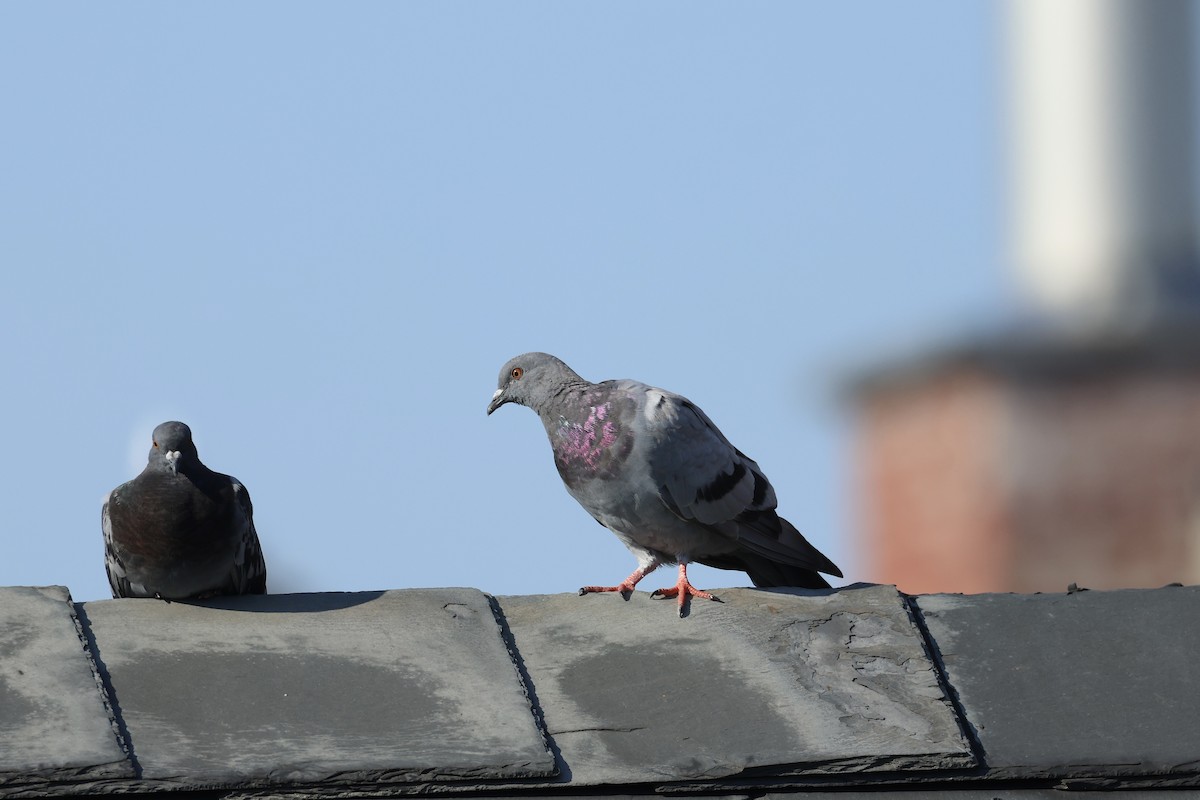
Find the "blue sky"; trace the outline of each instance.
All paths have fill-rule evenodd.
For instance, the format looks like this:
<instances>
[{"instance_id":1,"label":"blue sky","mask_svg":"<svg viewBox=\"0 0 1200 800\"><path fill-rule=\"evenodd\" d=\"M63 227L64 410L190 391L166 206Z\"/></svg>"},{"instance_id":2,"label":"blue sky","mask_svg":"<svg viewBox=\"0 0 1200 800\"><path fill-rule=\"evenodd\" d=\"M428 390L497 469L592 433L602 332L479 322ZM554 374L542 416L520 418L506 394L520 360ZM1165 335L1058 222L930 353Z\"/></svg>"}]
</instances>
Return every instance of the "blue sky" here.
<instances>
[{"instance_id":1,"label":"blue sky","mask_svg":"<svg viewBox=\"0 0 1200 800\"><path fill-rule=\"evenodd\" d=\"M615 583L634 568L634 558L563 491L536 415L514 405L484 416L502 362L529 349L555 353L589 379L633 377L689 396L769 475L785 515L856 580L887 580L862 571L854 540L849 421L838 383L853 367L1013 308L1003 256L998 12L992 3L277 3L0 4L0 257L3 261L0 501L5 509L0 585L66 584L78 601L108 597L98 516L103 495L141 470L154 424L173 418L189 422L205 463L240 478L251 491L273 592L469 586L500 594L571 592L584 583ZM706 588L747 585L744 574L695 568L692 581ZM642 584L647 590L673 581L665 570Z\"/></svg>"}]
</instances>

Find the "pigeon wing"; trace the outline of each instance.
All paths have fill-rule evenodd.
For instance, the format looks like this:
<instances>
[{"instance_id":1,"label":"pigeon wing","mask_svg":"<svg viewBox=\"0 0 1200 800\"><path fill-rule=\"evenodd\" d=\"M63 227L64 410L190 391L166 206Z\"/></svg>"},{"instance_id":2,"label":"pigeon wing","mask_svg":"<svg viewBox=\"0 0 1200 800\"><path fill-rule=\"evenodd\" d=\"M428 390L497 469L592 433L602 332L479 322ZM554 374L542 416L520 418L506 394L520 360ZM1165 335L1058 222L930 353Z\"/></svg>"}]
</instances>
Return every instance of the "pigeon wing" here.
<instances>
[{"instance_id":1,"label":"pigeon wing","mask_svg":"<svg viewBox=\"0 0 1200 800\"><path fill-rule=\"evenodd\" d=\"M734 539L745 549L771 561L841 576L837 567L807 541L794 527L775 512L777 501L773 487L756 463L732 445L703 411L684 397L652 388L648 393L644 416L647 432L654 440L650 460L651 477L664 504L683 519L695 521Z\"/></svg>"},{"instance_id":2,"label":"pigeon wing","mask_svg":"<svg viewBox=\"0 0 1200 800\"><path fill-rule=\"evenodd\" d=\"M102 507L102 527L105 549L105 563L106 571L111 590L114 598L131 597L131 587L124 564L119 553L114 540L110 512L110 504L119 502L119 487L108 494Z\"/></svg>"},{"instance_id":3,"label":"pigeon wing","mask_svg":"<svg viewBox=\"0 0 1200 800\"><path fill-rule=\"evenodd\" d=\"M240 535L232 567L231 584L237 594L266 594L266 570L265 561L253 521L253 506L248 491L240 482L233 480L232 485L234 500L236 505L235 518Z\"/></svg>"}]
</instances>

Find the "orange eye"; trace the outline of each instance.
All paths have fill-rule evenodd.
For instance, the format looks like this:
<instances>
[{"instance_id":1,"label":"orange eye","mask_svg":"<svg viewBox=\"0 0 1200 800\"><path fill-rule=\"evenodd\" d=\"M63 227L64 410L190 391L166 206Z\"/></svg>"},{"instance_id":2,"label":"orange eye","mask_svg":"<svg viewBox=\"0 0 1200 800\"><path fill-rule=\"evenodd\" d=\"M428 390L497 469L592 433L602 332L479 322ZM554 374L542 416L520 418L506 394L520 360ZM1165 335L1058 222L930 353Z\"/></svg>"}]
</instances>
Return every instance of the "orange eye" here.
<instances>
[{"instance_id":1,"label":"orange eye","mask_svg":"<svg viewBox=\"0 0 1200 800\"><path fill-rule=\"evenodd\" d=\"M511 377L514 379L520 379L523 375L523 369L520 367L514 367L511 372Z\"/></svg>"},{"instance_id":2,"label":"orange eye","mask_svg":"<svg viewBox=\"0 0 1200 800\"><path fill-rule=\"evenodd\" d=\"M156 441L152 441L153 446L154 448L158 448L159 446L158 442Z\"/></svg>"}]
</instances>

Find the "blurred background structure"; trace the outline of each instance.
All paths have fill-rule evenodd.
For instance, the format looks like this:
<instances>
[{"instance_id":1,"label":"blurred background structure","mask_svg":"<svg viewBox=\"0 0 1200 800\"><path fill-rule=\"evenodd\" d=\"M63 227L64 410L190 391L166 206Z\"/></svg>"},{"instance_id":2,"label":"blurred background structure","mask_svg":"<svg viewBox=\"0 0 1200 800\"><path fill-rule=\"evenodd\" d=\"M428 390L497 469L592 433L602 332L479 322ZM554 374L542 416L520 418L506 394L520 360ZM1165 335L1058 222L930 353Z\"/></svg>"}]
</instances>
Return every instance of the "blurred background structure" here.
<instances>
[{"instance_id":1,"label":"blurred background structure","mask_svg":"<svg viewBox=\"0 0 1200 800\"><path fill-rule=\"evenodd\" d=\"M1146 3L1135 0L1017 0L1006 4L1010 261L1026 302L1010 324L876 367L857 382L857 474L866 574L910 592L1061 591L1070 583L1105 588L1200 582L1200 275L1196 235L1193 7L1186 0Z\"/></svg>"}]
</instances>

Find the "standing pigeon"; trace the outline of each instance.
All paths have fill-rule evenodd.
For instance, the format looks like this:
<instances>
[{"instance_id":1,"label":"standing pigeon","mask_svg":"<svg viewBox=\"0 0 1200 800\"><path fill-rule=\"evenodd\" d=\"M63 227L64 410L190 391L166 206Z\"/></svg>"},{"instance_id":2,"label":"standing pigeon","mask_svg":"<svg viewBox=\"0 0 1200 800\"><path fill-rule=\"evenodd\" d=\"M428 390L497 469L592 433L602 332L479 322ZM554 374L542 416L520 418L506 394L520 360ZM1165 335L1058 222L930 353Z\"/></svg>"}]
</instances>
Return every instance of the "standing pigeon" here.
<instances>
[{"instance_id":1,"label":"standing pigeon","mask_svg":"<svg viewBox=\"0 0 1200 800\"><path fill-rule=\"evenodd\" d=\"M199 459L189 426L172 420L155 427L147 466L138 476L110 492L102 508L102 519L107 573L114 597L155 597L168 600L238 594L266 594L266 567L252 517L252 504L246 488L233 477L209 470Z\"/></svg>"},{"instance_id":2,"label":"standing pigeon","mask_svg":"<svg viewBox=\"0 0 1200 800\"><path fill-rule=\"evenodd\" d=\"M627 600L638 582L661 564L679 564L677 585L652 594L677 598L681 617L689 597L717 600L715 596L691 586L686 573L688 563L746 571L756 586L829 587L818 571L842 577L840 570L776 512L776 494L756 463L731 445L704 412L684 397L633 380L586 381L560 360L545 353L529 353L510 360L500 371L498 386L487 408L488 415L510 401L537 411L549 436L557 468L568 492L601 524L613 531L637 558L639 567L617 586L585 586L579 593L616 591Z\"/></svg>"}]
</instances>

